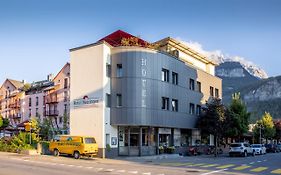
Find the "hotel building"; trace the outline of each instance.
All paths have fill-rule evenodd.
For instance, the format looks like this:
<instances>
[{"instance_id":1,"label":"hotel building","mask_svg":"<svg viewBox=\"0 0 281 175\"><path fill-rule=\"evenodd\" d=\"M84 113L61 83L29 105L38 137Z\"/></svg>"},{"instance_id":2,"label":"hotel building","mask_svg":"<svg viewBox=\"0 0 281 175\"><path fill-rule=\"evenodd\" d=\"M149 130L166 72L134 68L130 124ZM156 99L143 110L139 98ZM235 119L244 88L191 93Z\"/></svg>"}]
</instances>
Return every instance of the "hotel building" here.
<instances>
[{"instance_id":1,"label":"hotel building","mask_svg":"<svg viewBox=\"0 0 281 175\"><path fill-rule=\"evenodd\" d=\"M211 98L222 98L222 80L215 76L215 64L199 53L173 38L166 38L152 44L125 32L118 30L95 43L70 49L71 78L70 97L70 135L86 135L95 136L98 144L101 157L124 156L141 156L158 154L160 146L166 147L174 146L177 152L186 146L193 145L200 139L200 132L196 127L196 122L203 106Z\"/></svg>"}]
</instances>

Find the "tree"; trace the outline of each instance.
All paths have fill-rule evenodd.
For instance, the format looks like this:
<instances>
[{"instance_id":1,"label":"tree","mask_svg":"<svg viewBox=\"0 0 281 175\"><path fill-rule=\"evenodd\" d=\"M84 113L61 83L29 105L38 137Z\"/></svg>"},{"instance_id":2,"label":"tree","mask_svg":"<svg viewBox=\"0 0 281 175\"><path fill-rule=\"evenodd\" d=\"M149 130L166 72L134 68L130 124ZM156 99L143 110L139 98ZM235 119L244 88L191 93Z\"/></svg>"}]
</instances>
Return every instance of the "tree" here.
<instances>
[{"instance_id":1,"label":"tree","mask_svg":"<svg viewBox=\"0 0 281 175\"><path fill-rule=\"evenodd\" d=\"M248 129L249 124L250 114L247 110L247 108L245 104L243 102L240 97L240 93L236 93L232 95L232 99L231 103L229 107L229 112L230 116L227 117L230 122L228 125L229 125L227 132L229 137L237 137L240 139L243 135L243 134L247 133L249 128Z\"/></svg>"},{"instance_id":2,"label":"tree","mask_svg":"<svg viewBox=\"0 0 281 175\"><path fill-rule=\"evenodd\" d=\"M67 130L68 128L69 118L66 112L65 112L63 116L63 130Z\"/></svg>"},{"instance_id":3,"label":"tree","mask_svg":"<svg viewBox=\"0 0 281 175\"><path fill-rule=\"evenodd\" d=\"M52 121L50 119L46 118L44 118L42 123L39 123L40 130L39 133L42 139L45 140L49 140L52 136L53 130L54 130L52 125Z\"/></svg>"},{"instance_id":4,"label":"tree","mask_svg":"<svg viewBox=\"0 0 281 175\"><path fill-rule=\"evenodd\" d=\"M260 131L262 128L263 134L262 132L264 139L265 137L266 141L269 139L274 137L276 132L273 121L272 116L271 117L270 113L266 112L265 113L260 120L257 121L254 128L254 134L256 138L260 137L260 132L262 131Z\"/></svg>"},{"instance_id":5,"label":"tree","mask_svg":"<svg viewBox=\"0 0 281 175\"><path fill-rule=\"evenodd\" d=\"M3 123L3 119L0 113L0 129L2 127Z\"/></svg>"},{"instance_id":6,"label":"tree","mask_svg":"<svg viewBox=\"0 0 281 175\"><path fill-rule=\"evenodd\" d=\"M218 140L222 137L224 132L226 128L225 121L226 121L225 114L225 108L220 99L211 99L213 100L209 103L206 103L206 107L203 111L198 120L197 127L202 130L200 131L204 134L210 134L214 135L215 141L215 156L217 156L217 146Z\"/></svg>"}]
</instances>

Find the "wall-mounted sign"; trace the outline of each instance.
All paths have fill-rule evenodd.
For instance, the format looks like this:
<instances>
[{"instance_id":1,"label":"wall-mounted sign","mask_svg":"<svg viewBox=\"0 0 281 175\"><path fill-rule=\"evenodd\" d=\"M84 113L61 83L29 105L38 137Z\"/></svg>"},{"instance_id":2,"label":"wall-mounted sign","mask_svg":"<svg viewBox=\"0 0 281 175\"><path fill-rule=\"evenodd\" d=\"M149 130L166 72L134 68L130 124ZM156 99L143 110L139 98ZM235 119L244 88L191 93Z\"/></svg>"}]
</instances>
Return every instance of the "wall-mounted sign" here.
<instances>
[{"instance_id":1,"label":"wall-mounted sign","mask_svg":"<svg viewBox=\"0 0 281 175\"><path fill-rule=\"evenodd\" d=\"M111 145L117 145L117 137L111 137Z\"/></svg>"},{"instance_id":2,"label":"wall-mounted sign","mask_svg":"<svg viewBox=\"0 0 281 175\"><path fill-rule=\"evenodd\" d=\"M85 106L92 105L96 104L100 102L100 99L98 98L90 98L87 96L85 96L81 99L75 99L74 102L74 107L81 107Z\"/></svg>"}]
</instances>

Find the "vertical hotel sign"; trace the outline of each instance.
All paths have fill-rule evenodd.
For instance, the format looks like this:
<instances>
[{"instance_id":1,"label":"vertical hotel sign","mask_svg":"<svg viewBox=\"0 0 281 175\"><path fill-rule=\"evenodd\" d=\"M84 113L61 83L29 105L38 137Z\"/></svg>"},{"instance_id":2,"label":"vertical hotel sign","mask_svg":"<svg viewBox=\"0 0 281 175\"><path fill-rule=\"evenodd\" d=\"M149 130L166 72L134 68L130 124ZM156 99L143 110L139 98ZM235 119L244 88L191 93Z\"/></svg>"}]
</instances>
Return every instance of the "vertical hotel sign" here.
<instances>
[{"instance_id":1,"label":"vertical hotel sign","mask_svg":"<svg viewBox=\"0 0 281 175\"><path fill-rule=\"evenodd\" d=\"M142 58L141 61L141 73L142 77L141 82L141 107L146 107L147 103L146 105L147 89L147 78L146 80L147 74L147 60L146 58Z\"/></svg>"}]
</instances>

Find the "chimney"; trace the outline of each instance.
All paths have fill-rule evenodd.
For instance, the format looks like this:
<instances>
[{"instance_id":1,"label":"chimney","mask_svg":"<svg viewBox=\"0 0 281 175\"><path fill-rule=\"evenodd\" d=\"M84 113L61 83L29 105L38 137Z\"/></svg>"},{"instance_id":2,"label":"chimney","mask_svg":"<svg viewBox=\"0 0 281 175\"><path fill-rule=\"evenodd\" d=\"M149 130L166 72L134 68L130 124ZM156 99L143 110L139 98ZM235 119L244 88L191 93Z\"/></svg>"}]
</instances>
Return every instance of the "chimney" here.
<instances>
[{"instance_id":1,"label":"chimney","mask_svg":"<svg viewBox=\"0 0 281 175\"><path fill-rule=\"evenodd\" d=\"M50 81L52 81L54 77L53 78L53 74L48 74L47 76L47 80Z\"/></svg>"}]
</instances>

